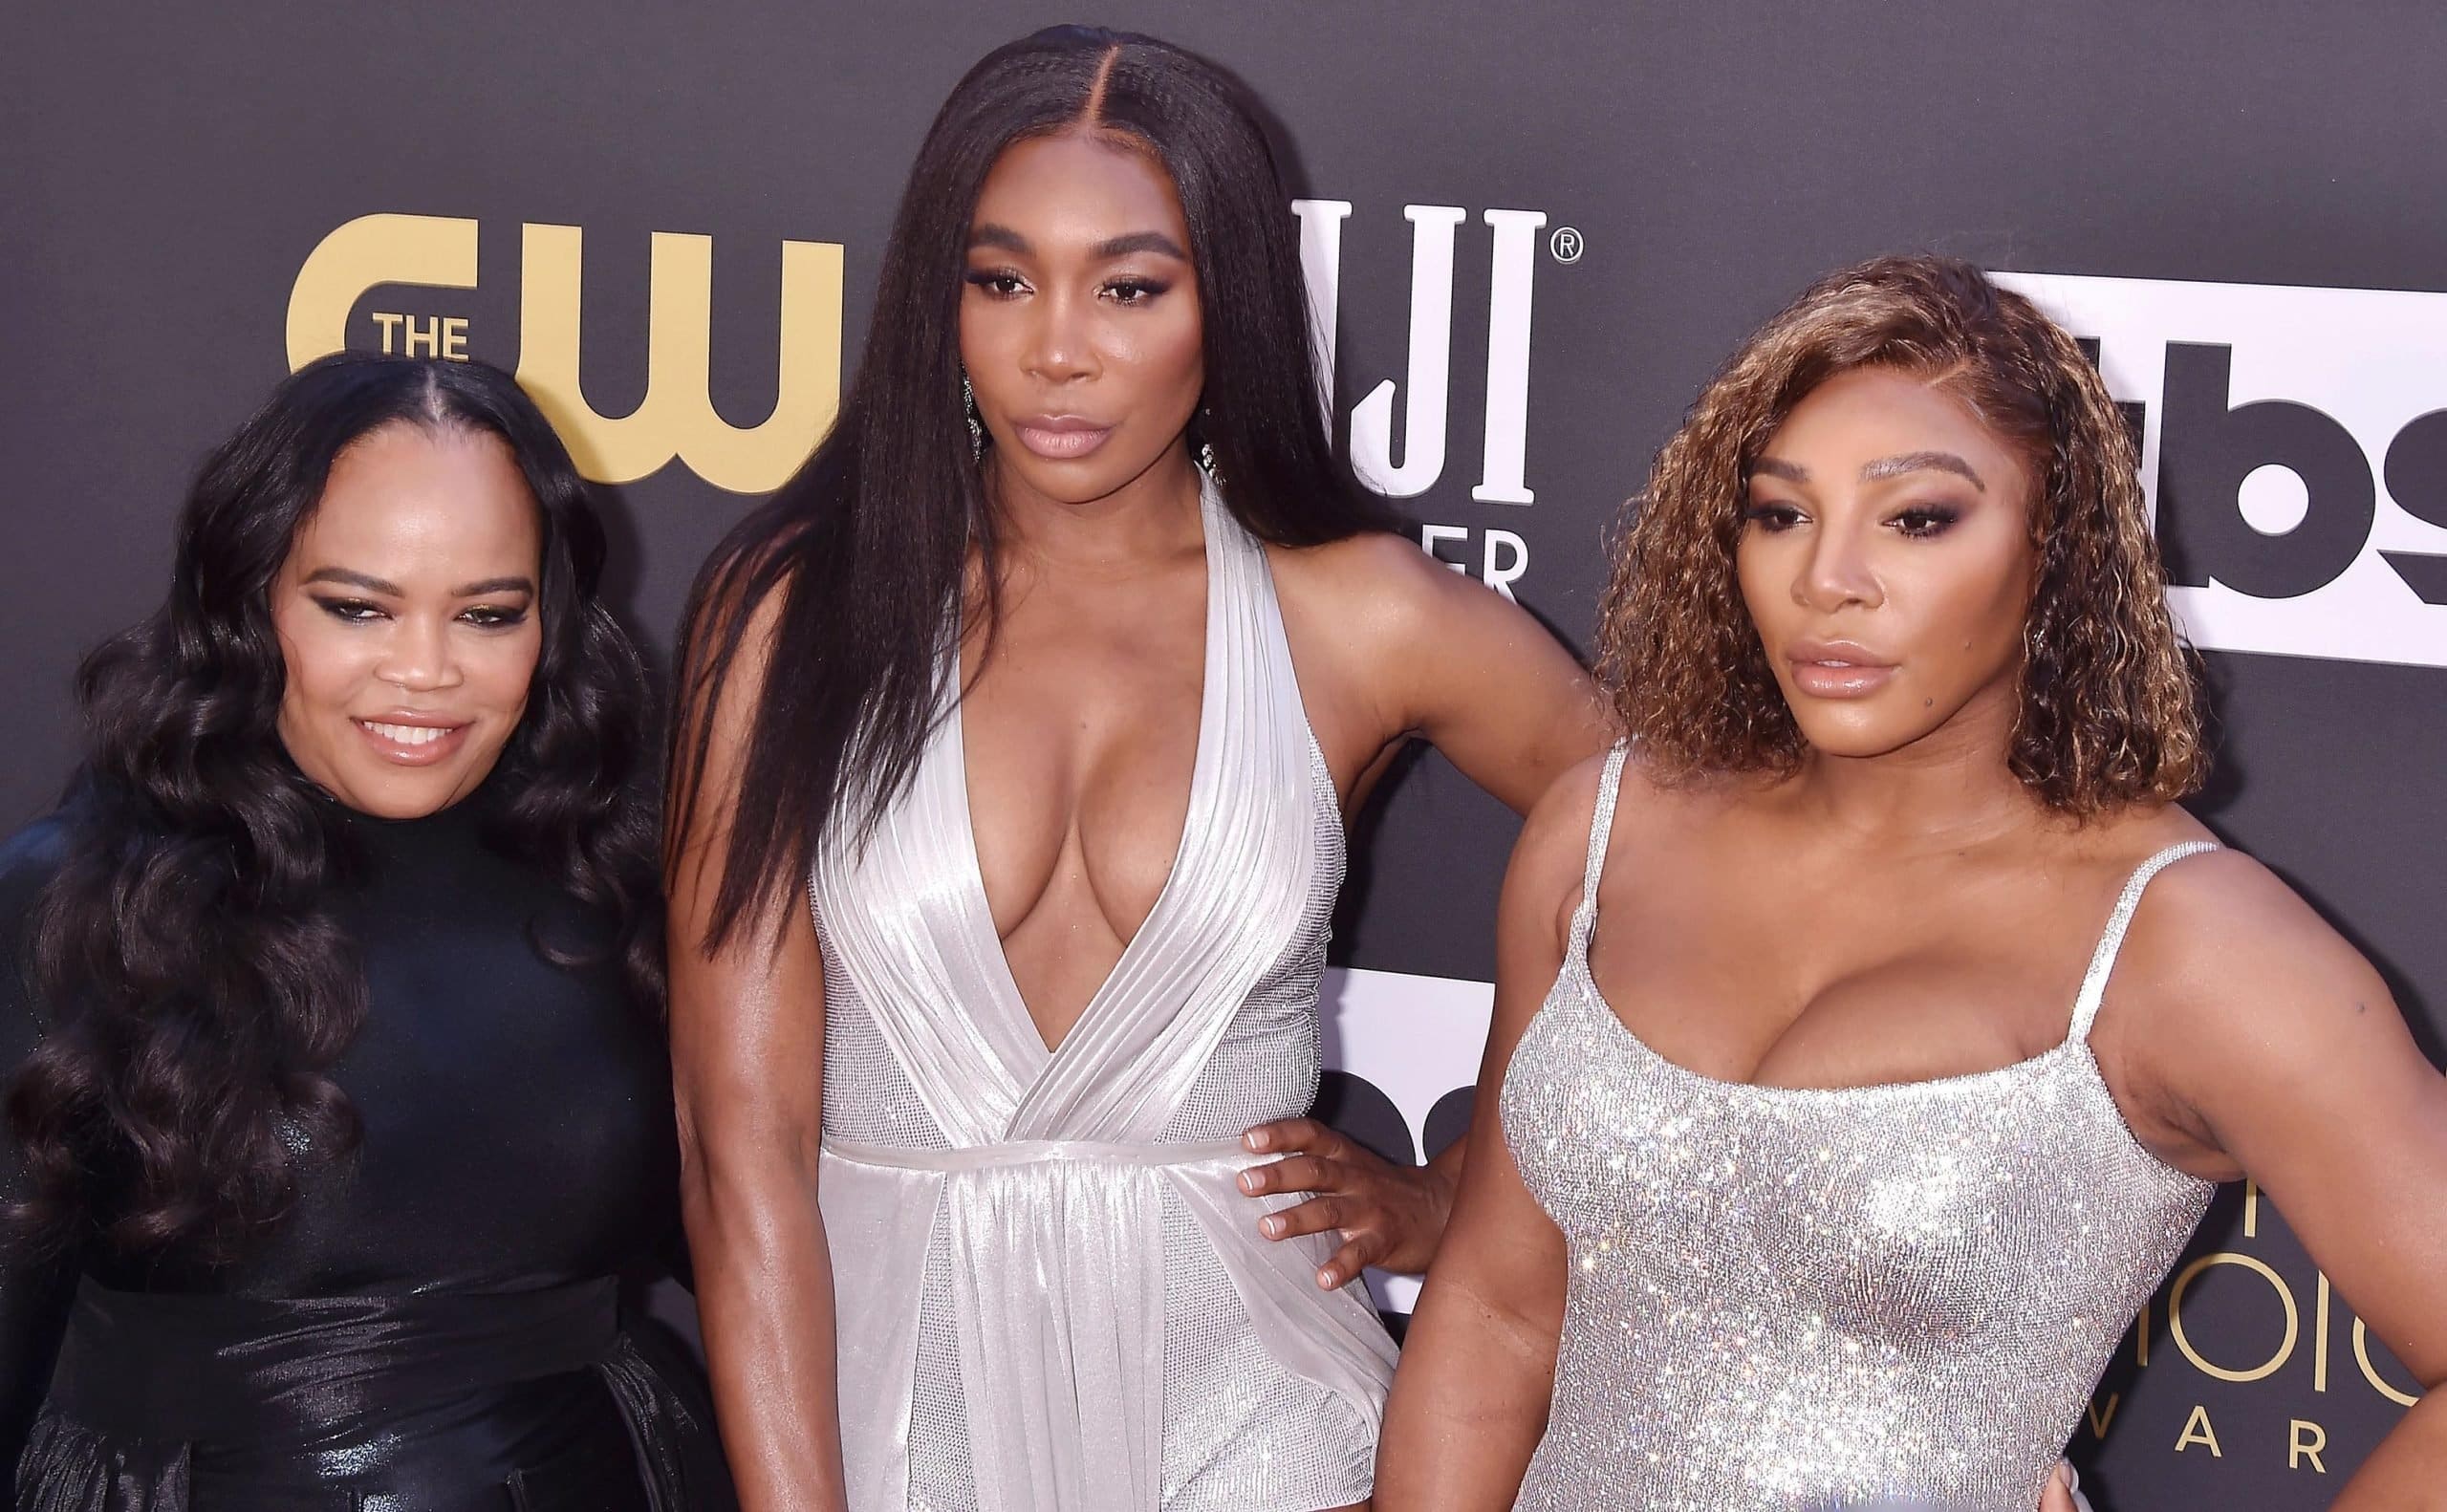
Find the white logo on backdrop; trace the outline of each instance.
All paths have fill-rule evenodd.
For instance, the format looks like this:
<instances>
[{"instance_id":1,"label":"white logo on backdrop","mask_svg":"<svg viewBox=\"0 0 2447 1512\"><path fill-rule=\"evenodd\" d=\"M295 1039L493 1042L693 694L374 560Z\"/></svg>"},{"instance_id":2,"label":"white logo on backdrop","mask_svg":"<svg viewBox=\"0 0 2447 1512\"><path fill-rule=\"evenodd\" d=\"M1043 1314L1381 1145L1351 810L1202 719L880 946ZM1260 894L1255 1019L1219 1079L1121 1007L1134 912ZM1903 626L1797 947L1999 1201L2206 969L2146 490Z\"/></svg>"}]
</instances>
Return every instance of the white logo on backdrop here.
<instances>
[{"instance_id":1,"label":"white logo on backdrop","mask_svg":"<svg viewBox=\"0 0 2447 1512\"><path fill-rule=\"evenodd\" d=\"M1428 1114L1449 1092L1473 1086L1491 1020L1493 988L1488 983L1336 967L1326 972L1321 994L1324 1064L1370 1083L1391 1100L1402 1117L1415 1149L1428 1149ZM1370 1289L1380 1309L1412 1312L1419 1288L1418 1279L1372 1271L1366 1273Z\"/></svg>"},{"instance_id":2,"label":"white logo on backdrop","mask_svg":"<svg viewBox=\"0 0 2447 1512\"><path fill-rule=\"evenodd\" d=\"M1350 417L1349 456L1354 473L1366 486L1391 498L1413 498L1427 492L1444 475L1448 431L1457 237L1468 215L1461 205L1410 205L1402 212L1413 228L1407 358L1403 382L1403 457L1395 461L1393 414L1398 385L1390 378L1379 382L1354 406ZM1547 213L1537 210L1488 208L1480 217L1489 228L1491 254L1481 478L1469 493L1476 502L1527 506L1536 498L1527 482L1527 446L1534 270ZM1291 206L1301 225L1303 270L1316 321L1330 430L1338 342L1343 223L1354 212L1352 201L1297 199ZM1528 546L1521 533L1499 528L1484 529L1476 565L1441 555L1439 545L1456 542L1467 556L1470 528L1431 523L1422 528L1420 546L1458 571L1470 572L1507 596L1528 568ZM1560 240L1551 248L1559 261L1577 261L1584 245L1572 229L1566 257Z\"/></svg>"},{"instance_id":3,"label":"white logo on backdrop","mask_svg":"<svg viewBox=\"0 0 2447 1512\"><path fill-rule=\"evenodd\" d=\"M2110 391L2139 419L2142 474L2170 566L2171 602L2195 644L2220 650L2447 667L2447 293L2223 284L2001 272L1997 281L2026 294L2077 336L2092 342Z\"/></svg>"}]
</instances>

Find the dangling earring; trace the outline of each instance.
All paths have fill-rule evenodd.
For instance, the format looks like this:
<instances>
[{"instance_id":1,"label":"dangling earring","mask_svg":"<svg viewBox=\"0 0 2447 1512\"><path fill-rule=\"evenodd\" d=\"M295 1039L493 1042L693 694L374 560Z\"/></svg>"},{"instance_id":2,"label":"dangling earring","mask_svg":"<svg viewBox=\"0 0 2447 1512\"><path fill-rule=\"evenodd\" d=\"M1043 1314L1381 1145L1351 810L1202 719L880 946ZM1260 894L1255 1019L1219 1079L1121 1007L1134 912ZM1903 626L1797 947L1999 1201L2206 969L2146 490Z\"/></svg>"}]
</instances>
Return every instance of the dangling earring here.
<instances>
[{"instance_id":1,"label":"dangling earring","mask_svg":"<svg viewBox=\"0 0 2447 1512\"><path fill-rule=\"evenodd\" d=\"M1223 481L1218 471L1217 455L1212 443L1202 434L1193 453L1194 464L1202 470L1220 487ZM1199 413L1202 420L1211 421L1211 409L1202 405Z\"/></svg>"},{"instance_id":2,"label":"dangling earring","mask_svg":"<svg viewBox=\"0 0 2447 1512\"><path fill-rule=\"evenodd\" d=\"M969 377L964 369L962 377L962 391L965 421L969 436L973 462L981 460L986 442L986 437Z\"/></svg>"}]
</instances>

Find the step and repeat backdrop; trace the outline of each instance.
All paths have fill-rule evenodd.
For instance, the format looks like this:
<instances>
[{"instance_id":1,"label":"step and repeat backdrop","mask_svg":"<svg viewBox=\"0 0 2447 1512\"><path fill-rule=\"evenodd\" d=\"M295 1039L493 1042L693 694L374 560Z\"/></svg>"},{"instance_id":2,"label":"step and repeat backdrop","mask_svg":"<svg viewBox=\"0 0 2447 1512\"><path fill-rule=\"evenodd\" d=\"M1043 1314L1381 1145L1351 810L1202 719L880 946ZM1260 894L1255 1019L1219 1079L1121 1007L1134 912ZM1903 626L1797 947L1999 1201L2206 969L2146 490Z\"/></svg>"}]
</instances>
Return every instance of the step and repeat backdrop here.
<instances>
[{"instance_id":1,"label":"step and repeat backdrop","mask_svg":"<svg viewBox=\"0 0 2447 1512\"><path fill-rule=\"evenodd\" d=\"M2447 30L2425 2L2315 8L2230 0L1671 4L1448 0L1112 0L1095 12L984 2L497 5L53 7L19 17L0 96L0 272L8 359L0 364L0 635L14 758L0 770L0 816L16 823L45 809L73 760L69 678L79 651L156 602L167 564L167 522L202 452L290 368L340 346L480 357L516 369L612 500L626 607L660 649L700 557L754 496L786 479L834 415L903 172L943 92L987 48L1043 23L1075 18L1159 32L1221 58L1256 86L1279 126L1311 290L1331 332L1336 426L1350 466L1404 508L1420 548L1587 644L1610 524L1700 383L1735 341L1819 270L1884 249L1935 248L2009 274L2087 339L2136 423L2183 623L2209 655L2223 756L2203 817L2290 879L2378 962L2436 1059L2447 1021L2447 97L2436 85ZM2232 1189L2125 1346L2072 1446L2105 1511L2321 1508L2415 1390L2256 1192ZM1331 986L1325 1111L1386 1151L1422 1158L1460 1132L1487 1009L1493 903L1514 820L1431 757L1410 763L1361 824ZM1417 1288L1385 1279L1377 1295L1398 1321Z\"/></svg>"}]
</instances>

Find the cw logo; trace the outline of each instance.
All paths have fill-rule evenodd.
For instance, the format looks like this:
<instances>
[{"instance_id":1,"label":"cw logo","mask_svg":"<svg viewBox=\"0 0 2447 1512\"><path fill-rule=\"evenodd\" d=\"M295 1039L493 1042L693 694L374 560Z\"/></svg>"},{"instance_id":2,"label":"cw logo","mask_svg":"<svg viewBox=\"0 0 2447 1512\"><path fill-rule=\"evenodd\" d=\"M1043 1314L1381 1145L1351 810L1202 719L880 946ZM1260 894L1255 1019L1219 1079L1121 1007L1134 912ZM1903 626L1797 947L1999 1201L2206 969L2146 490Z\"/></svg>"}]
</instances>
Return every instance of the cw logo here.
<instances>
[{"instance_id":1,"label":"cw logo","mask_svg":"<svg viewBox=\"0 0 2447 1512\"><path fill-rule=\"evenodd\" d=\"M733 426L714 410L709 392L712 238L659 231L651 236L646 387L638 408L623 417L604 417L585 399L580 380L583 230L577 227L530 223L522 226L517 378L553 421L582 472L600 483L624 483L652 474L676 457L715 486L742 493L768 492L789 479L835 419L840 400L844 250L838 244L783 241L775 402L769 416L753 426ZM368 291L387 284L472 291L478 282L479 222L470 219L383 213L353 219L328 234L307 258L292 286L287 315L287 356L292 370L348 345L350 314ZM408 317L409 340L451 356L466 323L436 318L422 331ZM401 317L385 314L384 343Z\"/></svg>"},{"instance_id":2,"label":"cw logo","mask_svg":"<svg viewBox=\"0 0 2447 1512\"><path fill-rule=\"evenodd\" d=\"M2224 650L2447 667L2447 294L2006 273L1999 281L2026 294L2094 350L2109 389L2139 421L2142 474L2170 572L2170 600L2196 644Z\"/></svg>"}]
</instances>

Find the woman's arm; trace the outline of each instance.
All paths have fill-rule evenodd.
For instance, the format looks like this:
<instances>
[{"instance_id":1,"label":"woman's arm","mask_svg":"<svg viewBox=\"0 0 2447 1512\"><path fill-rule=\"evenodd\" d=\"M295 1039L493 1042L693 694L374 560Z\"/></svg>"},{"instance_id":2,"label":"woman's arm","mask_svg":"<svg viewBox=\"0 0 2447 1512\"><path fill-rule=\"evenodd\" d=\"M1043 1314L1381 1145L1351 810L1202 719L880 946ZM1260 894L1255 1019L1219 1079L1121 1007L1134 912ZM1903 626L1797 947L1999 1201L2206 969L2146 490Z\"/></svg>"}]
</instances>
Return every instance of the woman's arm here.
<instances>
[{"instance_id":1,"label":"woman's arm","mask_svg":"<svg viewBox=\"0 0 2447 1512\"><path fill-rule=\"evenodd\" d=\"M822 971L812 919L789 888L710 957L704 946L721 879L749 718L762 685L772 617L760 613L716 708L684 711L713 724L707 760L668 867L672 1052L682 1160L682 1199L717 1413L744 1512L840 1512L846 1505L839 1434L832 1264L815 1188L821 1137Z\"/></svg>"},{"instance_id":2,"label":"woman's arm","mask_svg":"<svg viewBox=\"0 0 2447 1512\"><path fill-rule=\"evenodd\" d=\"M1499 908L1495 1013L1475 1095L1469 1155L1453 1215L1411 1326L1380 1439L1375 1505L1382 1512L1458 1512L1509 1508L1546 1423L1564 1302L1567 1258L1563 1237L1524 1186L1504 1138L1498 1110L1504 1078L1515 1047L1552 987L1566 945L1600 763L1592 761L1573 771L1531 812L1509 866Z\"/></svg>"},{"instance_id":3,"label":"woman's arm","mask_svg":"<svg viewBox=\"0 0 2447 1512\"><path fill-rule=\"evenodd\" d=\"M1605 748L1609 726L1593 684L1562 644L1517 603L1434 560L1401 538L1373 535L1306 553L1276 553L1288 627L1306 655L1301 675L1332 693L1310 703L1310 720L1337 770L1356 770L1351 796L1355 804L1404 741L1425 738L1468 778L1517 812L1526 813L1566 769ZM1472 1141L1459 1139L1424 1167L1395 1167L1315 1121L1296 1118L1250 1130L1249 1149L1288 1157L1248 1173L1245 1191L1316 1193L1316 1198L1273 1217L1272 1239L1338 1228L1346 1241L1320 1276L1321 1285L1341 1285L1368 1265L1417 1273L1435 1257Z\"/></svg>"},{"instance_id":4,"label":"woman's arm","mask_svg":"<svg viewBox=\"0 0 2447 1512\"><path fill-rule=\"evenodd\" d=\"M1391 753L1409 738L1429 742L1472 782L1523 815L1567 769L1609 745L1611 725L1594 684L1561 640L1516 602L1431 558L1401 537L1372 534L1309 552L1277 553L1277 576L1312 724L1337 772L1357 772L1345 796L1355 809Z\"/></svg>"},{"instance_id":5,"label":"woman's arm","mask_svg":"<svg viewBox=\"0 0 2447 1512\"><path fill-rule=\"evenodd\" d=\"M2332 1503L2337 1512L2447 1508L2447 1400L2435 1393L2447 1376L2447 1083L2419 1051L2376 971L2282 882L2247 857L2224 852L2170 870L2145 900L2116 982L2136 988L2132 1011L2111 1027L2128 1047L2133 1088L2172 1130L2173 1158L2207 1177L2250 1175L2266 1193L2339 1291L2432 1394L2410 1412Z\"/></svg>"}]
</instances>

